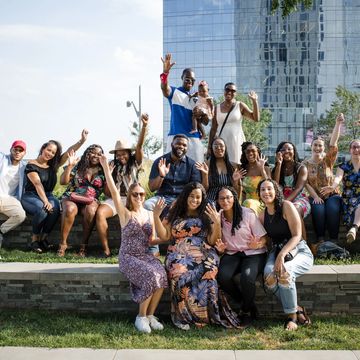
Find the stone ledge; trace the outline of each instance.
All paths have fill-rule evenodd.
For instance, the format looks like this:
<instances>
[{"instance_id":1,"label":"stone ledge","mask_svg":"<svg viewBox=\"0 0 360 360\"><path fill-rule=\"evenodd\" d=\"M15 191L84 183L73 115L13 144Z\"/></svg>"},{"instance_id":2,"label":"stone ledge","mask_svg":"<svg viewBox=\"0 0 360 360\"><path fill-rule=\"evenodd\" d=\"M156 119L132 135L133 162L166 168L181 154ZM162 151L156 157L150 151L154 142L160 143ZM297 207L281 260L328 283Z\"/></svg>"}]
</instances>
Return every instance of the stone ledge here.
<instances>
[{"instance_id":1,"label":"stone ledge","mask_svg":"<svg viewBox=\"0 0 360 360\"><path fill-rule=\"evenodd\" d=\"M65 310L80 312L124 312L136 314L137 304L133 303L130 296L128 281L119 273L117 264L110 264L26 263L0 263L0 309L11 308ZM333 315L351 314L360 315L360 265L316 265L309 272L298 279L297 286L299 302L311 313ZM264 292L262 284L259 280L257 283L256 300L261 314L265 315L281 313L281 308L275 297ZM169 314L170 302L169 291L166 290L159 307L159 313Z\"/></svg>"}]
</instances>

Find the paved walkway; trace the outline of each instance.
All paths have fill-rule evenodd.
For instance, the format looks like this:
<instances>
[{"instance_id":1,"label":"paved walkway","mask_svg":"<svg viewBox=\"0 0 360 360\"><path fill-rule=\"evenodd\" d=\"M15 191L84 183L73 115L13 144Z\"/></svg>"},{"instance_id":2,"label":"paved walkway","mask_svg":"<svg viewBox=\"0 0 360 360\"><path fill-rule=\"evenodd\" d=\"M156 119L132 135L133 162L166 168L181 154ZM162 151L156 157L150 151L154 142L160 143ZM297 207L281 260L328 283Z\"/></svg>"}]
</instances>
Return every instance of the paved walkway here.
<instances>
[{"instance_id":1,"label":"paved walkway","mask_svg":"<svg viewBox=\"0 0 360 360\"><path fill-rule=\"evenodd\" d=\"M220 350L211 351L207 350L190 351L186 350L134 350L130 349L126 350L118 350L108 349L96 350L84 348L73 349L69 348L57 349L17 347L0 347L0 360L42 360L77 360L81 359L88 360L156 360L230 360L305 360L360 360L360 350L354 351L302 351L280 350L269 351L247 350L240 351Z\"/></svg>"}]
</instances>

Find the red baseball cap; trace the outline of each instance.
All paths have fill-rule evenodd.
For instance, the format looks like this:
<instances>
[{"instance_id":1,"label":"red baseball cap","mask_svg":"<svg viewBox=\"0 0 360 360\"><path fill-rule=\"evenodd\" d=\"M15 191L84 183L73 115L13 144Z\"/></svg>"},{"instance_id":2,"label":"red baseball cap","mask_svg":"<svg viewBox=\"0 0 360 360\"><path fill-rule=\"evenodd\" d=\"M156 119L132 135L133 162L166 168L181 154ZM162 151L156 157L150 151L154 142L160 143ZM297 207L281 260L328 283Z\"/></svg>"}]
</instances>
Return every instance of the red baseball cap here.
<instances>
[{"instance_id":1,"label":"red baseball cap","mask_svg":"<svg viewBox=\"0 0 360 360\"><path fill-rule=\"evenodd\" d=\"M25 152L26 150L26 145L24 141L20 140L15 140L12 145L11 148L17 147L21 147Z\"/></svg>"}]
</instances>

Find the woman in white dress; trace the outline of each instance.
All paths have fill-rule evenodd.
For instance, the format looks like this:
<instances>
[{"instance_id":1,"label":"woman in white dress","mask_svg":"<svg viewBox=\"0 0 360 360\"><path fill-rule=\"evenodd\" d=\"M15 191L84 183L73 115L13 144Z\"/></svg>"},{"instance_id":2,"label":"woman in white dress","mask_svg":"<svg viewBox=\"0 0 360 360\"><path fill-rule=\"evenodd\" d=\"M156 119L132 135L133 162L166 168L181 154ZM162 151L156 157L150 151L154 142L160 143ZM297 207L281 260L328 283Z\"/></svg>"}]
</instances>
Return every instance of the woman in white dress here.
<instances>
[{"instance_id":1,"label":"woman in white dress","mask_svg":"<svg viewBox=\"0 0 360 360\"><path fill-rule=\"evenodd\" d=\"M225 141L230 161L236 166L240 164L241 152L241 146L245 139L242 127L242 120L243 116L256 122L258 122L260 118L260 113L258 103L258 96L254 91L250 91L249 96L253 104L253 108L252 112L245 103L236 100L236 86L234 83L230 82L225 84L224 89L224 101L216 106L209 137L209 144L211 144L215 136L223 138ZM224 124L226 117L227 117L226 123Z\"/></svg>"}]
</instances>

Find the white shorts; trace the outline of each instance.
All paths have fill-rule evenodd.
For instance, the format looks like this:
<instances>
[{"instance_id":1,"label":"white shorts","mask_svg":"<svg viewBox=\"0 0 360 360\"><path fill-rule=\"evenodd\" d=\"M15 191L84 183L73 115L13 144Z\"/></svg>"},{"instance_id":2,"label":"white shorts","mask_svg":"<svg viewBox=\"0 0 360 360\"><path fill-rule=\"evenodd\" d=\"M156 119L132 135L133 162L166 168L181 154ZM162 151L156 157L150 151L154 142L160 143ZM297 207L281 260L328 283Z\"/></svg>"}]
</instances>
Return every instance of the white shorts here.
<instances>
[{"instance_id":1,"label":"white shorts","mask_svg":"<svg viewBox=\"0 0 360 360\"><path fill-rule=\"evenodd\" d=\"M189 143L186 155L194 160L194 161L199 162L204 162L204 147L200 139L199 138L189 137ZM173 135L168 135L167 140L166 153L171 152L171 144L174 137Z\"/></svg>"},{"instance_id":2,"label":"white shorts","mask_svg":"<svg viewBox=\"0 0 360 360\"><path fill-rule=\"evenodd\" d=\"M115 205L112 199L113 198L107 198L103 201L101 201L101 205L102 204L109 206L112 210L113 214L112 216L118 215L117 214L117 213ZM126 203L126 198L125 196L121 196L121 199L125 207Z\"/></svg>"}]
</instances>

